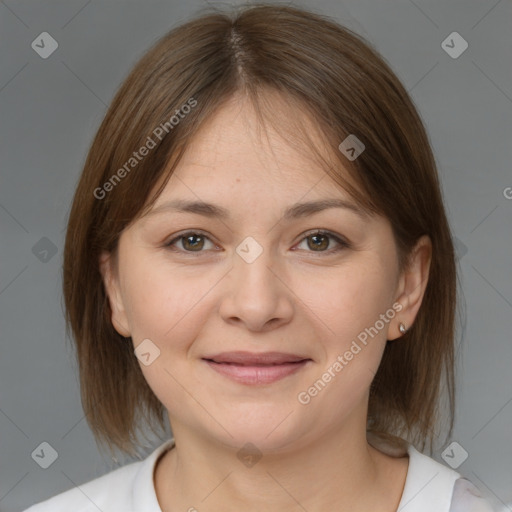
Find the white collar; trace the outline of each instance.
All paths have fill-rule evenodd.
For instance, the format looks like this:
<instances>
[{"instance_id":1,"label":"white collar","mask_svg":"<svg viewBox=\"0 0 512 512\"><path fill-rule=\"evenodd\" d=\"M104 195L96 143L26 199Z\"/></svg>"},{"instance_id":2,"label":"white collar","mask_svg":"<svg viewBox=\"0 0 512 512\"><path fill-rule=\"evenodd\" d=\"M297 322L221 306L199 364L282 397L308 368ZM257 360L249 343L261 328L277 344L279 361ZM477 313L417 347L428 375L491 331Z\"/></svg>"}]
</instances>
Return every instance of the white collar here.
<instances>
[{"instance_id":1,"label":"white collar","mask_svg":"<svg viewBox=\"0 0 512 512\"><path fill-rule=\"evenodd\" d=\"M397 512L449 512L451 505L454 485L456 480L462 475L416 450L412 444L408 444L409 467L404 488Z\"/></svg>"},{"instance_id":2,"label":"white collar","mask_svg":"<svg viewBox=\"0 0 512 512\"><path fill-rule=\"evenodd\" d=\"M407 451L409 458L409 465L404 488L397 512L449 512L450 508L455 480L460 479L460 474L416 450L412 444L407 444ZM136 511L144 510L148 512L162 512L157 499L154 483L154 472L159 456L169 449L174 446L174 439L169 439L154 450L147 458L142 461L133 483L133 506Z\"/></svg>"}]
</instances>

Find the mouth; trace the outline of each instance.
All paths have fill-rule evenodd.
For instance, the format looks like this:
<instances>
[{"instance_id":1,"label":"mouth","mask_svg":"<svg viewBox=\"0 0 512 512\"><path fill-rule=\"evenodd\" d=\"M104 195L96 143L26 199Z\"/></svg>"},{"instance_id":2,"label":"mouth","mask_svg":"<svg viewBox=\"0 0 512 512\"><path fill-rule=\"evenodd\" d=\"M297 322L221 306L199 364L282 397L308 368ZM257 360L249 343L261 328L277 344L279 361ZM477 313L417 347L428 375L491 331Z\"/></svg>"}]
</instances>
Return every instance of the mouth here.
<instances>
[{"instance_id":1,"label":"mouth","mask_svg":"<svg viewBox=\"0 0 512 512\"><path fill-rule=\"evenodd\" d=\"M228 352L207 357L202 358L209 367L224 376L242 384L253 385L267 384L278 381L299 371L309 364L312 360L306 357L294 354L289 354L277 352L256 353L244 352Z\"/></svg>"}]
</instances>

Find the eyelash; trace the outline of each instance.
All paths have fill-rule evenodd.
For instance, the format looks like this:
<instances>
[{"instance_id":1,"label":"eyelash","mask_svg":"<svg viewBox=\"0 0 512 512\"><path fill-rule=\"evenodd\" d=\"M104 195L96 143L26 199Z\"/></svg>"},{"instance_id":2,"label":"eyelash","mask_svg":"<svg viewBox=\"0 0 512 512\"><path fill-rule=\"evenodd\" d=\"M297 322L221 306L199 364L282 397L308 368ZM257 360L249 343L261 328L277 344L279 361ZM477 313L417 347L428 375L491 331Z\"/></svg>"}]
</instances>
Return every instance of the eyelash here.
<instances>
[{"instance_id":1,"label":"eyelash","mask_svg":"<svg viewBox=\"0 0 512 512\"><path fill-rule=\"evenodd\" d=\"M337 248L324 251L318 251L318 254L333 254L350 247L350 244L330 231L320 229L316 229L311 232L306 233L299 242L299 244L309 237L316 235L322 235L327 236L336 241L339 245ZM208 236L199 230L192 230L190 231L184 232L175 237L165 244L165 247L172 251L196 257L205 252L204 250L198 251L191 251L181 250L171 247L177 242L189 235L199 235L212 242ZM314 253L317 251L306 251L309 252Z\"/></svg>"}]
</instances>

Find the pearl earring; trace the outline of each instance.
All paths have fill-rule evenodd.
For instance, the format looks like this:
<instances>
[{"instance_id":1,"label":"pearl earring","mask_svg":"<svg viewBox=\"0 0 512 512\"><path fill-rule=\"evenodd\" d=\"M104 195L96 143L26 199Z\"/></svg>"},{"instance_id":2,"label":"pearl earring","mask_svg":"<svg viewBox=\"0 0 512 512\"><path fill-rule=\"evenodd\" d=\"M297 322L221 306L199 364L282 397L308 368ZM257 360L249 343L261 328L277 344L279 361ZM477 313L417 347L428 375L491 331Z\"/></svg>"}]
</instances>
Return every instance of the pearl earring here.
<instances>
[{"instance_id":1,"label":"pearl earring","mask_svg":"<svg viewBox=\"0 0 512 512\"><path fill-rule=\"evenodd\" d=\"M405 326L401 321L399 324L399 329L401 333L401 334L405 334L407 330Z\"/></svg>"}]
</instances>

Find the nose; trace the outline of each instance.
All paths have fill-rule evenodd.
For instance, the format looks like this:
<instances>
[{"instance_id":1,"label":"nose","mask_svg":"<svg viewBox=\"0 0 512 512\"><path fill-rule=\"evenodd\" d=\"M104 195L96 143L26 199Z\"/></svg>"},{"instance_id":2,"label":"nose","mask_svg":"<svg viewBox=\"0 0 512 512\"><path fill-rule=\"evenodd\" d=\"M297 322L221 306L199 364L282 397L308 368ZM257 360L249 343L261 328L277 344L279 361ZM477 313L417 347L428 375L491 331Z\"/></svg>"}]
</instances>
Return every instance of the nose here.
<instances>
[{"instance_id":1,"label":"nose","mask_svg":"<svg viewBox=\"0 0 512 512\"><path fill-rule=\"evenodd\" d=\"M289 322L293 315L293 293L286 283L286 277L281 267L273 262L268 250L264 249L262 253L253 261L249 263L236 253L233 257L233 265L231 270L225 277L225 290L219 311L225 321L234 325L241 324L250 331L266 331L276 328Z\"/></svg>"}]
</instances>

